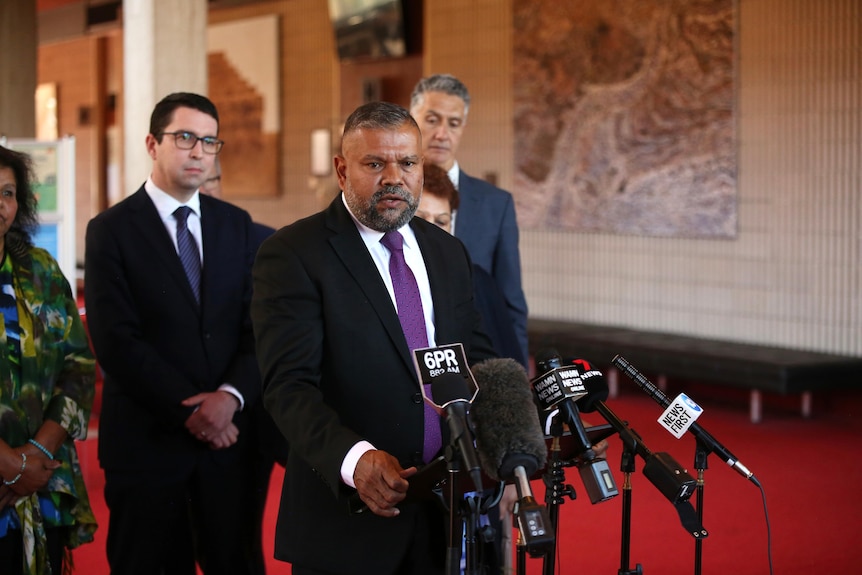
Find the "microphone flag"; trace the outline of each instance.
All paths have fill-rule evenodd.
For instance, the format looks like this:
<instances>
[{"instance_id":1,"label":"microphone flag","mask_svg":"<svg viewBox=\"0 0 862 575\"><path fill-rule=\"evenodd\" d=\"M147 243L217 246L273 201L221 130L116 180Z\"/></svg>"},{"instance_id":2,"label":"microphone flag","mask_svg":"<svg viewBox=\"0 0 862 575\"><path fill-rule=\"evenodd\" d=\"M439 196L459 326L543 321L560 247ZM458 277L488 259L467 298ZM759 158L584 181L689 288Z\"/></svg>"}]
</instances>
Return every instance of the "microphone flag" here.
<instances>
[{"instance_id":1,"label":"microphone flag","mask_svg":"<svg viewBox=\"0 0 862 575\"><path fill-rule=\"evenodd\" d=\"M468 365L463 345L459 342L435 347L419 348L413 350L413 360L419 378L421 391L425 402L434 407L438 414L443 415L444 406L435 402L430 391L432 381L445 375L447 379L453 375L458 375L464 378L469 395L467 399L471 404L479 390L473 374Z\"/></svg>"}]
</instances>

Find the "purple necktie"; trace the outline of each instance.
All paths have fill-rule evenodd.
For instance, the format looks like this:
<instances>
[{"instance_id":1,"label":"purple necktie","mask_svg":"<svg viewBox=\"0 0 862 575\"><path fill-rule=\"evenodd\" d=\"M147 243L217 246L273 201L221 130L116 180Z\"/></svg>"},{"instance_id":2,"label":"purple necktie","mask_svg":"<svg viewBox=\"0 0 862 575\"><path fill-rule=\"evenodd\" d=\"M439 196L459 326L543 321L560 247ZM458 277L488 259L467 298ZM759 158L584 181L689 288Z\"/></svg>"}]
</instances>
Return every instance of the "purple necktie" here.
<instances>
[{"instance_id":1,"label":"purple necktie","mask_svg":"<svg viewBox=\"0 0 862 575\"><path fill-rule=\"evenodd\" d=\"M380 242L390 251L389 270L394 290L399 320L410 350L427 347L428 339L420 292L414 275L406 263L403 252L403 237L398 231L389 231L383 237ZM426 463L430 461L442 445L439 416L431 406L425 403L425 436L423 458ZM430 385L425 385L425 394L430 398Z\"/></svg>"},{"instance_id":2,"label":"purple necktie","mask_svg":"<svg viewBox=\"0 0 862 575\"><path fill-rule=\"evenodd\" d=\"M187 206L181 206L175 210L173 214L177 222L177 237L178 253L196 300L200 303L200 289L201 267L200 253L195 239L187 225L187 219L192 210Z\"/></svg>"}]
</instances>

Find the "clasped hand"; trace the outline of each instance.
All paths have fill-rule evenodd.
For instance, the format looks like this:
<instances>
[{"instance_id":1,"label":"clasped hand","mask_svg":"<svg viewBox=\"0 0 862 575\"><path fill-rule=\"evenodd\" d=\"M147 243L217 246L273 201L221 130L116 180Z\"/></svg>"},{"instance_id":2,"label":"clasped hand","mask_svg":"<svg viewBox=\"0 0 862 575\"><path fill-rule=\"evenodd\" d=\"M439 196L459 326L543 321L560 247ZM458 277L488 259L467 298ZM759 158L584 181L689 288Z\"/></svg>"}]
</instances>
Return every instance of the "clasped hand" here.
<instances>
[{"instance_id":1,"label":"clasped hand","mask_svg":"<svg viewBox=\"0 0 862 575\"><path fill-rule=\"evenodd\" d=\"M59 461L49 459L42 453L25 445L14 449L15 454L19 458L17 464L21 463L20 453L25 453L27 457L26 463L19 479L11 485L0 484L0 510L13 505L18 499L29 496L44 488L52 476L54 471L62 465Z\"/></svg>"},{"instance_id":2,"label":"clasped hand","mask_svg":"<svg viewBox=\"0 0 862 575\"><path fill-rule=\"evenodd\" d=\"M214 449L224 449L236 443L239 433L238 429L232 422L233 416L239 406L238 400L232 394L222 391L216 391L197 394L182 401L183 406L197 408L187 419L185 425L190 434L200 441L207 443Z\"/></svg>"}]
</instances>

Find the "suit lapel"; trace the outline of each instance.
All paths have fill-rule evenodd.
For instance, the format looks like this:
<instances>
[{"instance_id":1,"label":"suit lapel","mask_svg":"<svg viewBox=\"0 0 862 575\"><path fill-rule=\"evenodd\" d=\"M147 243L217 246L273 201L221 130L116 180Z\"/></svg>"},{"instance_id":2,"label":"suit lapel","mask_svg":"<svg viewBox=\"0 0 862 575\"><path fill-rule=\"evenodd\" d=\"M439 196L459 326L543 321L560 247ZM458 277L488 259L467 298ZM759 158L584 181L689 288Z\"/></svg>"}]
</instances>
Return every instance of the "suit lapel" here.
<instances>
[{"instance_id":1,"label":"suit lapel","mask_svg":"<svg viewBox=\"0 0 862 575\"><path fill-rule=\"evenodd\" d=\"M339 195L328 209L326 218L327 226L336 234L329 239L331 246L347 270L367 297L370 304L379 317L386 333L398 349L400 355L411 373L415 373L415 367L394 306L384 283L354 224Z\"/></svg>"},{"instance_id":2,"label":"suit lapel","mask_svg":"<svg viewBox=\"0 0 862 575\"><path fill-rule=\"evenodd\" d=\"M223 222L223 211L216 208L213 202L208 202L209 198L201 195L200 201L201 217L201 230L204 253L204 265L202 271L201 294L201 308L212 308L214 294L218 294L218 290L213 289L219 282L218 274L219 270L217 255L226 253L226 249L221 243L225 241L236 241L236 237L228 240L226 234L218 231L227 229ZM190 287L188 293L192 293Z\"/></svg>"},{"instance_id":3,"label":"suit lapel","mask_svg":"<svg viewBox=\"0 0 862 575\"><path fill-rule=\"evenodd\" d=\"M467 243L476 229L459 223L459 216L462 222L477 221L477 214L481 214L480 197L474 191L471 179L463 170L459 170L459 183L458 187L460 204L458 210L455 221L455 236L463 241Z\"/></svg>"},{"instance_id":4,"label":"suit lapel","mask_svg":"<svg viewBox=\"0 0 862 575\"><path fill-rule=\"evenodd\" d=\"M441 245L429 238L424 228L416 223L415 219L411 225L422 253L428 275L434 310L435 340L438 346L441 342L452 343L445 340L451 324L450 319L454 317L453 306L453 301L450 295L450 286L442 279L447 277L445 267L451 259L444 251Z\"/></svg>"},{"instance_id":5,"label":"suit lapel","mask_svg":"<svg viewBox=\"0 0 862 575\"><path fill-rule=\"evenodd\" d=\"M130 198L130 207L134 213L131 224L142 238L144 244L140 248L149 250L157 261L163 265L172 279L179 284L195 310L198 305L173 243L153 203L143 188Z\"/></svg>"}]
</instances>

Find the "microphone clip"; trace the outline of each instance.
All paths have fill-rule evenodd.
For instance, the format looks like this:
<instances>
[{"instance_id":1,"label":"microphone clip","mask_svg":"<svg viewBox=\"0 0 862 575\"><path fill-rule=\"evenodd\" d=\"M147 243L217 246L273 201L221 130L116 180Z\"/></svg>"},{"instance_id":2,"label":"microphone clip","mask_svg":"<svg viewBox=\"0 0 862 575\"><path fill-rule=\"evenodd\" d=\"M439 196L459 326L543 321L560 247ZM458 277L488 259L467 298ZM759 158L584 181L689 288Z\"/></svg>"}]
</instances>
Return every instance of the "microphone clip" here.
<instances>
[{"instance_id":1,"label":"microphone clip","mask_svg":"<svg viewBox=\"0 0 862 575\"><path fill-rule=\"evenodd\" d=\"M682 501L687 501L696 490L696 481L686 470L667 453L651 453L647 458L643 470L644 476L674 505Z\"/></svg>"},{"instance_id":2,"label":"microphone clip","mask_svg":"<svg viewBox=\"0 0 862 575\"><path fill-rule=\"evenodd\" d=\"M524 542L527 551L531 557L540 557L553 550L555 545L555 537L551 522L545 506L538 504L533 497L528 496L520 499L515 503L514 514L518 522L518 527Z\"/></svg>"}]
</instances>

